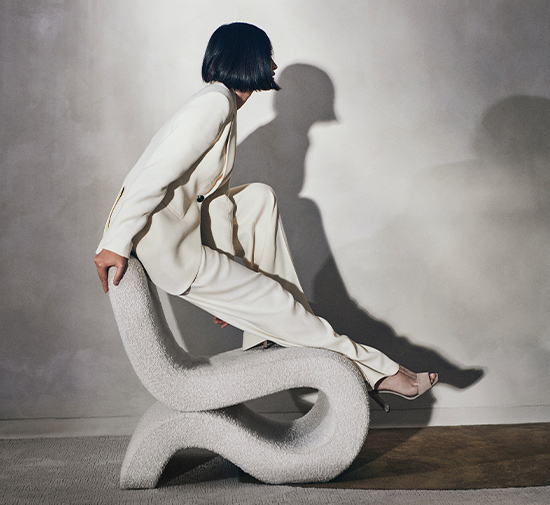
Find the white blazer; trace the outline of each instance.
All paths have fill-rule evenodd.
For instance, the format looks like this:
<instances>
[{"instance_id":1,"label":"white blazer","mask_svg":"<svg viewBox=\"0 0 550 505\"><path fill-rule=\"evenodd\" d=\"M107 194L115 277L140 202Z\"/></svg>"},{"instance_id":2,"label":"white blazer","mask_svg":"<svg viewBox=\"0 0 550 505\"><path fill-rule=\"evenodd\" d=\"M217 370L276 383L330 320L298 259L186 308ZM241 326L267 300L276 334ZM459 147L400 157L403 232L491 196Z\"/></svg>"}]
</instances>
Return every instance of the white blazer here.
<instances>
[{"instance_id":1,"label":"white blazer","mask_svg":"<svg viewBox=\"0 0 550 505\"><path fill-rule=\"evenodd\" d=\"M178 295L184 293L196 277L201 262L201 205L208 204L210 232L221 250L232 251L232 205L228 197L230 175L233 168L236 142L236 117L237 107L235 93L219 82L207 85L179 108L171 119L163 125L125 179L106 224L104 235L96 251L107 249L127 258L134 251L155 284L169 293Z\"/></svg>"}]
</instances>

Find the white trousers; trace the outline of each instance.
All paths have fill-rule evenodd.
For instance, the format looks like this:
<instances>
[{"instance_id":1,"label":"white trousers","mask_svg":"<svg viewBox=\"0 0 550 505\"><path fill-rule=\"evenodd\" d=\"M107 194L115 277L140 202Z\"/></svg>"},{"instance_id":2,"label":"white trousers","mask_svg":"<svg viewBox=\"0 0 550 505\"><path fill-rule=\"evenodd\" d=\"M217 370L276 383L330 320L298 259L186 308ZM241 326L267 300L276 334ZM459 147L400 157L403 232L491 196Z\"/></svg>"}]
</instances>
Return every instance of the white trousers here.
<instances>
[{"instance_id":1,"label":"white trousers","mask_svg":"<svg viewBox=\"0 0 550 505\"><path fill-rule=\"evenodd\" d=\"M243 331L243 348L247 349L268 339L284 347L297 346L323 348L335 351L347 357L356 364L369 384L373 387L381 378L398 373L398 364L376 349L352 341L349 337L337 334L327 321L313 314L298 280L279 215L276 197L269 186L259 183L233 188L229 193L234 206L233 225L233 250L224 252L214 248L216 237L212 237L214 244L203 245L201 265L197 276L189 289L181 296L186 300ZM242 264L233 258L233 254L242 260Z\"/></svg>"}]
</instances>

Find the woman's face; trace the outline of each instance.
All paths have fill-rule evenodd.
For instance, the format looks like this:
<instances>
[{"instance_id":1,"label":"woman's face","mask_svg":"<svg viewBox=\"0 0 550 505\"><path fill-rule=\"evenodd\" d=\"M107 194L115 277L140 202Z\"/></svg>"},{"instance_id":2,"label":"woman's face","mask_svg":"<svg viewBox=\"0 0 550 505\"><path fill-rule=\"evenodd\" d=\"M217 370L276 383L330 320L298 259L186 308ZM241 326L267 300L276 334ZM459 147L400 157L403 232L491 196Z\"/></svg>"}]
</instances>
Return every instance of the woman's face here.
<instances>
[{"instance_id":1,"label":"woman's face","mask_svg":"<svg viewBox=\"0 0 550 505\"><path fill-rule=\"evenodd\" d=\"M274 61L272 57L271 60L271 74L273 78L275 75L275 71L278 67Z\"/></svg>"}]
</instances>

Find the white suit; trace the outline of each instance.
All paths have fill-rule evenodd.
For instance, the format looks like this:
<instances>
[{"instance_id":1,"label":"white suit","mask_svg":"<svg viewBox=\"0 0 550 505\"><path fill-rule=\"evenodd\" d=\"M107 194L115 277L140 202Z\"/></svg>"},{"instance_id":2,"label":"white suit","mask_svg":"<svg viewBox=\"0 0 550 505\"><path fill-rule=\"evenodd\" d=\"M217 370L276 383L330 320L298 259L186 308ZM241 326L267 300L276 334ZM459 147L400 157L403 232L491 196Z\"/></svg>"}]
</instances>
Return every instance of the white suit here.
<instances>
[{"instance_id":1,"label":"white suit","mask_svg":"<svg viewBox=\"0 0 550 505\"><path fill-rule=\"evenodd\" d=\"M104 236L97 250L106 249L127 257L134 251L155 284L169 293L180 296L244 331L243 348L248 348L268 339L284 346L324 347L341 353L354 361L372 387L380 378L397 373L398 365L376 349L355 343L345 336L337 335L328 323L312 313L297 277L280 220L276 197L269 186L257 183L230 189L229 182L235 156L237 107L235 93L219 82L206 86L183 105L155 136L125 180L107 222ZM234 260L240 258L243 264Z\"/></svg>"},{"instance_id":2,"label":"white suit","mask_svg":"<svg viewBox=\"0 0 550 505\"><path fill-rule=\"evenodd\" d=\"M189 287L197 272L200 264L201 232L201 206L197 199L211 195L223 185L222 196L227 189L235 155L236 135L236 103L234 95L223 84L212 84L207 86L185 103L168 122L164 124L125 179L106 226L106 231L97 251L106 248L127 258L133 248L155 284L171 294L181 294ZM216 235L231 240L230 222L227 218L212 220Z\"/></svg>"}]
</instances>

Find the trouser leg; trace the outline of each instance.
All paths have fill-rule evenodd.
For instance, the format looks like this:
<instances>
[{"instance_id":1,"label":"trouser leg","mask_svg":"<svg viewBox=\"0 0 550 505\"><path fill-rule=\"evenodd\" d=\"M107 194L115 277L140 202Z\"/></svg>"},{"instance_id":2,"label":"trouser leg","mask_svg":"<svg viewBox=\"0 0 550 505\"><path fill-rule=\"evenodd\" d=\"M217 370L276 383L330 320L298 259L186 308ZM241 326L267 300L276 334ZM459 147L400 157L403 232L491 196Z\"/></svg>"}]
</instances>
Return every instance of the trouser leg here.
<instances>
[{"instance_id":1,"label":"trouser leg","mask_svg":"<svg viewBox=\"0 0 550 505\"><path fill-rule=\"evenodd\" d=\"M230 324L254 335L261 340L270 340L286 347L298 346L323 348L336 351L354 361L368 382L373 386L382 378L397 373L399 365L376 349L356 343L346 336L336 334L328 322L312 314L275 280L260 272L255 272L224 255L203 245L202 250L202 262L197 276L190 288L182 297L197 306L224 320Z\"/></svg>"},{"instance_id":2,"label":"trouser leg","mask_svg":"<svg viewBox=\"0 0 550 505\"><path fill-rule=\"evenodd\" d=\"M272 188L265 184L259 183L254 183L230 189L229 195L234 205L233 236L233 243L235 255L240 258L246 266L252 270L261 272L277 281L301 304L310 312L312 311L298 279L280 216L276 197ZM247 349L261 342L258 336L245 331L243 335L243 349Z\"/></svg>"}]
</instances>

